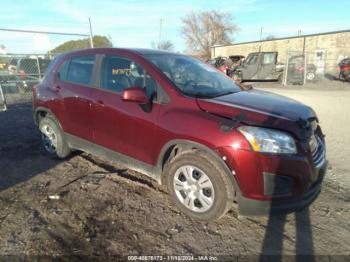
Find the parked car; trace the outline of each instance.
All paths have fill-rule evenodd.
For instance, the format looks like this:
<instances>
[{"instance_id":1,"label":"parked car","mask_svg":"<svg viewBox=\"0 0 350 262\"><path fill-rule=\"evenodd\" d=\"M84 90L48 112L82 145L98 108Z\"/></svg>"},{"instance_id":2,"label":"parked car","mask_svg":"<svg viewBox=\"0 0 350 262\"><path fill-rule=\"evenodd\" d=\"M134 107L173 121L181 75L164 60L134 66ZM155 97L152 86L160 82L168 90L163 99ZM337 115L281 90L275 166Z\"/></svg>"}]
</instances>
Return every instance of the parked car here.
<instances>
[{"instance_id":1,"label":"parked car","mask_svg":"<svg viewBox=\"0 0 350 262\"><path fill-rule=\"evenodd\" d=\"M283 74L286 66L278 61L278 52L255 52L249 54L241 66L236 67L233 71L232 69L230 75L234 80L243 81L282 81ZM288 72L288 78L290 81L290 83L299 83L303 82L304 74L304 63L303 56L294 56L289 59ZM308 64L307 67L306 77L306 81L316 81L316 66L312 64Z\"/></svg>"},{"instance_id":2,"label":"parked car","mask_svg":"<svg viewBox=\"0 0 350 262\"><path fill-rule=\"evenodd\" d=\"M296 55L298 56L293 56L289 58L288 66L287 83L296 84L302 84L304 83L304 79L309 82L313 82L317 81L317 75L316 73L317 69L315 65L313 64L307 64L306 66L307 70L305 74L305 57L302 55Z\"/></svg>"},{"instance_id":3,"label":"parked car","mask_svg":"<svg viewBox=\"0 0 350 262\"><path fill-rule=\"evenodd\" d=\"M42 78L50 62L50 59L36 58L16 58L12 59L8 67L9 74L13 76L17 79L22 80L37 80Z\"/></svg>"},{"instance_id":4,"label":"parked car","mask_svg":"<svg viewBox=\"0 0 350 262\"><path fill-rule=\"evenodd\" d=\"M350 58L344 58L339 64L340 73L339 74L339 79L350 82Z\"/></svg>"},{"instance_id":5,"label":"parked car","mask_svg":"<svg viewBox=\"0 0 350 262\"><path fill-rule=\"evenodd\" d=\"M281 70L276 67L277 63L277 59L278 53L276 52L256 52L254 53L250 53L247 57L242 65L237 67L236 69L231 72L231 77L235 80L243 81L260 80L277 80L282 77L283 69Z\"/></svg>"},{"instance_id":6,"label":"parked car","mask_svg":"<svg viewBox=\"0 0 350 262\"><path fill-rule=\"evenodd\" d=\"M192 57L158 50L108 48L104 49L87 49L59 55L50 65L42 82L33 88L33 105L34 119L41 133L43 145L49 155L61 158L69 156L72 150L80 150L123 163L128 167L151 177L166 186L171 198L180 210L192 218L203 220L219 220L237 201L239 212L243 215L266 215L272 212L290 212L307 206L318 196L326 169L325 140L315 112L309 107L293 100L267 92L250 89L242 89L231 79L210 66Z\"/></svg>"},{"instance_id":7,"label":"parked car","mask_svg":"<svg viewBox=\"0 0 350 262\"><path fill-rule=\"evenodd\" d=\"M230 55L226 61L226 65L227 64L229 68L227 74L228 75L230 76L237 68L237 67L241 66L243 62L245 57L241 55Z\"/></svg>"},{"instance_id":8,"label":"parked car","mask_svg":"<svg viewBox=\"0 0 350 262\"><path fill-rule=\"evenodd\" d=\"M42 79L47 68L50 62L50 59L36 58L31 58L25 57L23 58L13 58L10 62L8 68L9 80L17 82L17 87L21 89L30 89Z\"/></svg>"},{"instance_id":9,"label":"parked car","mask_svg":"<svg viewBox=\"0 0 350 262\"><path fill-rule=\"evenodd\" d=\"M208 60L207 63L218 69L220 71L227 75L228 75L229 71L229 67L226 62L228 58L220 56L213 59Z\"/></svg>"}]
</instances>

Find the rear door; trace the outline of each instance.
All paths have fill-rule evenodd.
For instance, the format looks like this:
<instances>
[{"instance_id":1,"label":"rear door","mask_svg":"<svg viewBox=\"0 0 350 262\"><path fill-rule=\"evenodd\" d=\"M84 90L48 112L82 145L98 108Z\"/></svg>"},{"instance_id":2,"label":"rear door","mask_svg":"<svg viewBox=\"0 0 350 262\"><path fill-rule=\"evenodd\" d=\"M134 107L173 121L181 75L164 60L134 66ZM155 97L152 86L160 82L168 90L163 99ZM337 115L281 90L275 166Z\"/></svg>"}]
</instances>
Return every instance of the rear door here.
<instances>
[{"instance_id":1,"label":"rear door","mask_svg":"<svg viewBox=\"0 0 350 262\"><path fill-rule=\"evenodd\" d=\"M257 79L261 80L268 79L273 79L273 77L276 77L274 73L275 73L277 60L277 52L268 52L264 53L261 53L261 57L260 68L258 69L257 78Z\"/></svg>"},{"instance_id":2,"label":"rear door","mask_svg":"<svg viewBox=\"0 0 350 262\"><path fill-rule=\"evenodd\" d=\"M156 120L158 115L160 104L157 103L156 97L157 83L146 71L143 66L132 59L124 56L106 55L102 59L100 78L100 89L94 89L93 92L94 101L92 109L93 133L94 142L97 144L140 160L146 163L153 164L154 160L154 145L156 138ZM153 104L149 107L145 107L133 102L126 102L121 100L121 94L124 89L133 86L145 88L148 97Z\"/></svg>"},{"instance_id":3,"label":"rear door","mask_svg":"<svg viewBox=\"0 0 350 262\"><path fill-rule=\"evenodd\" d=\"M65 114L64 117L64 129L67 133L92 142L91 115L90 109L91 103L91 97L93 77L93 71L95 60L95 55L83 55L74 57L67 61L61 66L59 74L59 79L56 84L55 90L61 97Z\"/></svg>"}]
</instances>

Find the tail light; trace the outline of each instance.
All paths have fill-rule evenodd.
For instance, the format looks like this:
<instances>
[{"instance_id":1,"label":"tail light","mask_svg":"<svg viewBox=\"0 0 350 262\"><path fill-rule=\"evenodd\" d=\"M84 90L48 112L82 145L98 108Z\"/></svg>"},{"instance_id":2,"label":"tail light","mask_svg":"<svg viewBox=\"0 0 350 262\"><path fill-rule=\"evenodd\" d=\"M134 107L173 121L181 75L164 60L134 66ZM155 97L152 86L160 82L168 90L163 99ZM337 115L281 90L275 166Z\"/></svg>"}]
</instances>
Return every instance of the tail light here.
<instances>
[{"instance_id":1,"label":"tail light","mask_svg":"<svg viewBox=\"0 0 350 262\"><path fill-rule=\"evenodd\" d=\"M297 69L297 71L302 72L304 72L304 67L301 67Z\"/></svg>"},{"instance_id":2,"label":"tail light","mask_svg":"<svg viewBox=\"0 0 350 262\"><path fill-rule=\"evenodd\" d=\"M220 66L219 69L220 71L226 74L228 67L226 66Z\"/></svg>"},{"instance_id":3,"label":"tail light","mask_svg":"<svg viewBox=\"0 0 350 262\"><path fill-rule=\"evenodd\" d=\"M350 66L348 64L344 64L340 66L341 71L349 71L350 70Z\"/></svg>"}]
</instances>

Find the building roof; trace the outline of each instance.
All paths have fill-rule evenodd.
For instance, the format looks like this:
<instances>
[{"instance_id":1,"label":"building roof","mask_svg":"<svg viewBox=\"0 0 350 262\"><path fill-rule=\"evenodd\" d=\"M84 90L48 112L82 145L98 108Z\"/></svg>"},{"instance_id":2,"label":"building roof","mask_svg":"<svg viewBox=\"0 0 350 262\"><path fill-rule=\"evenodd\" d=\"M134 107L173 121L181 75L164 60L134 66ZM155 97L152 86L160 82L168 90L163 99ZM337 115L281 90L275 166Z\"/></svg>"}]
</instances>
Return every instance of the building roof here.
<instances>
[{"instance_id":1,"label":"building roof","mask_svg":"<svg viewBox=\"0 0 350 262\"><path fill-rule=\"evenodd\" d=\"M286 37L269 39L263 40L248 41L246 42L235 43L223 45L217 45L211 47L219 47L230 46L246 44L255 43L268 42L270 41L283 40L297 38L303 38L315 36L326 35L342 33L350 33L350 29L346 30L344 30L327 32L311 34L295 36Z\"/></svg>"}]
</instances>

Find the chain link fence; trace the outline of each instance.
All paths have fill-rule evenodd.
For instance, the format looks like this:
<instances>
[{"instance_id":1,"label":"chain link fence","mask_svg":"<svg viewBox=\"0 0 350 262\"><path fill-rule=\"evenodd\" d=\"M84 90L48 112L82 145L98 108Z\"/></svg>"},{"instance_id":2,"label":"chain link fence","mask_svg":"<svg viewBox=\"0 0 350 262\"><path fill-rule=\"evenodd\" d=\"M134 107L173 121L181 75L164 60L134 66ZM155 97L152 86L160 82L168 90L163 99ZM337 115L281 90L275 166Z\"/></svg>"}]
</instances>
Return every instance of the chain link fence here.
<instances>
[{"instance_id":1,"label":"chain link fence","mask_svg":"<svg viewBox=\"0 0 350 262\"><path fill-rule=\"evenodd\" d=\"M32 91L32 87L40 82L42 79L48 66L52 59L50 55L26 54L20 55L4 55L0 56L0 110L6 110L6 104L12 104L16 103L27 102L31 100Z\"/></svg>"},{"instance_id":2,"label":"chain link fence","mask_svg":"<svg viewBox=\"0 0 350 262\"><path fill-rule=\"evenodd\" d=\"M17 103L30 102L32 98L32 87L40 82L43 78L46 70L53 57L53 53L60 53L69 50L93 47L93 42L91 26L89 19L89 24L74 26L76 32L65 32L47 31L29 30L0 28L1 35L0 46L0 110L6 110L6 105L10 106Z\"/></svg>"},{"instance_id":3,"label":"chain link fence","mask_svg":"<svg viewBox=\"0 0 350 262\"><path fill-rule=\"evenodd\" d=\"M283 84L286 85L304 85L308 83L316 83L321 81L325 79L334 80L339 79L339 64L341 60L341 57L337 58L332 56L327 56L327 50L319 50L311 52L293 51L288 50L286 53L286 62L284 67Z\"/></svg>"}]
</instances>

